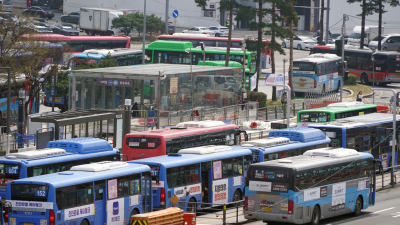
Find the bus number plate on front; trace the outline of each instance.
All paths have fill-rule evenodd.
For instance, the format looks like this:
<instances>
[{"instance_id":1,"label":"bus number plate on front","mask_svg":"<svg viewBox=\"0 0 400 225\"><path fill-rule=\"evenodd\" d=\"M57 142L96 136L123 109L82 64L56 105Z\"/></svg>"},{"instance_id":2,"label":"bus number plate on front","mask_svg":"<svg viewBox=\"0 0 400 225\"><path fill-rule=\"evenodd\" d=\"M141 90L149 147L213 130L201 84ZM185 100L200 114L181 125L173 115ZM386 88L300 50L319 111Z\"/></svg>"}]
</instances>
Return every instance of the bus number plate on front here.
<instances>
[{"instance_id":1,"label":"bus number plate on front","mask_svg":"<svg viewBox=\"0 0 400 225\"><path fill-rule=\"evenodd\" d=\"M33 225L33 223L24 223L24 225Z\"/></svg>"},{"instance_id":2,"label":"bus number plate on front","mask_svg":"<svg viewBox=\"0 0 400 225\"><path fill-rule=\"evenodd\" d=\"M272 212L272 207L263 207L263 211L266 212Z\"/></svg>"},{"instance_id":3,"label":"bus number plate on front","mask_svg":"<svg viewBox=\"0 0 400 225\"><path fill-rule=\"evenodd\" d=\"M299 87L304 87L306 85L304 84L299 84Z\"/></svg>"}]
</instances>

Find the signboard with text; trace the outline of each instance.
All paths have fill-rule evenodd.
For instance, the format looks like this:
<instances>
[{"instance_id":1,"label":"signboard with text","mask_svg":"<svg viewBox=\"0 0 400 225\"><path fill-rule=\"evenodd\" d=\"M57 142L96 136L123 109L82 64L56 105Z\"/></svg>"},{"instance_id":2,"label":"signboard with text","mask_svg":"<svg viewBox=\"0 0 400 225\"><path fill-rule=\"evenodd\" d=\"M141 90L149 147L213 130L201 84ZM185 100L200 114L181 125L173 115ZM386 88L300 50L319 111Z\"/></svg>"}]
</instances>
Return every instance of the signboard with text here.
<instances>
[{"instance_id":1,"label":"signboard with text","mask_svg":"<svg viewBox=\"0 0 400 225\"><path fill-rule=\"evenodd\" d=\"M107 86L124 87L132 87L133 85L133 80L129 80L111 79L97 79L96 85L99 86Z\"/></svg>"},{"instance_id":2,"label":"signboard with text","mask_svg":"<svg viewBox=\"0 0 400 225\"><path fill-rule=\"evenodd\" d=\"M170 94L177 94L178 92L178 77L171 77L170 80Z\"/></svg>"}]
</instances>

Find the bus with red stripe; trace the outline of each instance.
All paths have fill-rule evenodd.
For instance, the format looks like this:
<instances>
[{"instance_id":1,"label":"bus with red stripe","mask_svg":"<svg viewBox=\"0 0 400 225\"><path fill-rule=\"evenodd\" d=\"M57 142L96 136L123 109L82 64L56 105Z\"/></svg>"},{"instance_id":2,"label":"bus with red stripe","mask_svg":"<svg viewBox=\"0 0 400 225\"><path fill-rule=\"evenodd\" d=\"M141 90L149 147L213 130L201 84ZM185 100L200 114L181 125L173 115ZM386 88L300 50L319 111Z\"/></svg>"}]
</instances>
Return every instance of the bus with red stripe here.
<instances>
[{"instance_id":1,"label":"bus with red stripe","mask_svg":"<svg viewBox=\"0 0 400 225\"><path fill-rule=\"evenodd\" d=\"M123 148L123 158L126 160L133 160L158 156L166 155L169 153L176 153L181 149L211 145L228 145L230 146L239 144L240 131L238 126L233 124L226 124L221 121L191 121L177 124L177 126L165 129L154 130L127 134L124 139Z\"/></svg>"},{"instance_id":2,"label":"bus with red stripe","mask_svg":"<svg viewBox=\"0 0 400 225\"><path fill-rule=\"evenodd\" d=\"M192 42L193 46L195 47L200 46L200 42L202 42L208 47L227 47L228 38L220 37L210 37L206 35L199 35L175 34L173 35L161 35L157 37L157 40L178 41L188 42ZM264 66L263 69L269 69L271 66L271 52L267 45L263 50L262 53L263 57L262 58L265 64L265 68ZM243 38L231 38L231 47L234 48L242 48L242 44ZM268 43L271 41L263 39L263 42Z\"/></svg>"}]
</instances>

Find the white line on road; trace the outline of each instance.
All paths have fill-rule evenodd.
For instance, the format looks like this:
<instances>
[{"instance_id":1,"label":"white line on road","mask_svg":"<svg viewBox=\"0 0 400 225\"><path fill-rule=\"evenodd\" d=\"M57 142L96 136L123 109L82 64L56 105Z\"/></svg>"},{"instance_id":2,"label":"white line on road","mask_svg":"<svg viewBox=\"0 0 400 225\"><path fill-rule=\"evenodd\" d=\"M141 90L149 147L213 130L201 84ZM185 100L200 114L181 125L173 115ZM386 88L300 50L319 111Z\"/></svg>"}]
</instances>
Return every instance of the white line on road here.
<instances>
[{"instance_id":1,"label":"white line on road","mask_svg":"<svg viewBox=\"0 0 400 225\"><path fill-rule=\"evenodd\" d=\"M370 213L372 214L379 213L385 211L390 210L395 208L396 207L393 207L385 209L378 211Z\"/></svg>"},{"instance_id":2,"label":"white line on road","mask_svg":"<svg viewBox=\"0 0 400 225\"><path fill-rule=\"evenodd\" d=\"M393 218L400 217L400 215L395 215L397 216L393 216Z\"/></svg>"}]
</instances>

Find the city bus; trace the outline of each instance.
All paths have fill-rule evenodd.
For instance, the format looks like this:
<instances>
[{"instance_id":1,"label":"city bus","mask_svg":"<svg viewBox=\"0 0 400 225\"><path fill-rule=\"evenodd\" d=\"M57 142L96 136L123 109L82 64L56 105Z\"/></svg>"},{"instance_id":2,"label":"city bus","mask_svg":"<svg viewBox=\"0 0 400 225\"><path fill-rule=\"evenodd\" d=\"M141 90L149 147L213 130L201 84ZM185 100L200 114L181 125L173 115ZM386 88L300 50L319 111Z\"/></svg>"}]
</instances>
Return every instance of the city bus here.
<instances>
[{"instance_id":1,"label":"city bus","mask_svg":"<svg viewBox=\"0 0 400 225\"><path fill-rule=\"evenodd\" d=\"M205 46L212 47L221 47L226 48L227 46L228 38L220 37L209 37L206 35L190 35L179 33L180 34L168 35L161 35L157 37L157 40L175 41L192 42L193 47L199 47L201 42L203 42ZM262 69L267 69L271 68L271 52L267 45L262 52L263 61L265 66L262 66ZM231 48L242 48L242 44L243 38L231 38ZM263 40L267 44L271 42L268 40Z\"/></svg>"},{"instance_id":2,"label":"city bus","mask_svg":"<svg viewBox=\"0 0 400 225\"><path fill-rule=\"evenodd\" d=\"M47 144L47 148L43 149L16 153L12 153L0 158L0 173L5 175L0 184L0 196L5 199L6 188L7 184L15 180L29 177L33 177L46 174L55 173L68 170L75 165L104 161L120 161L120 151L114 148L105 140L94 138L76 138L63 140L52 141Z\"/></svg>"},{"instance_id":3,"label":"city bus","mask_svg":"<svg viewBox=\"0 0 400 225\"><path fill-rule=\"evenodd\" d=\"M247 148L251 150L253 158L252 162L255 163L284 158L293 156L302 155L305 151L319 148L328 147L331 141L321 130L317 129L309 128L298 127L294 128L290 128L286 129L274 130L270 131L267 138L242 142L240 144L241 147Z\"/></svg>"},{"instance_id":4,"label":"city bus","mask_svg":"<svg viewBox=\"0 0 400 225\"><path fill-rule=\"evenodd\" d=\"M45 41L53 43L57 43L64 46L64 53L81 53L86 50L91 49L105 49L126 48L130 48L130 37L122 35L104 36L67 36L56 34L38 34L34 36L40 41Z\"/></svg>"},{"instance_id":5,"label":"city bus","mask_svg":"<svg viewBox=\"0 0 400 225\"><path fill-rule=\"evenodd\" d=\"M361 102L341 102L337 103L331 103L326 107L310 109L302 110L298 111L297 116L297 127L307 127L307 125L317 123L324 123L334 121L335 119L339 119L344 118L361 115L377 112L379 107L379 112L389 108L386 106L379 106L372 104L365 104Z\"/></svg>"},{"instance_id":6,"label":"city bus","mask_svg":"<svg viewBox=\"0 0 400 225\"><path fill-rule=\"evenodd\" d=\"M371 154L358 152L353 149L342 149L324 148L306 151L303 155L249 165L245 189L244 218L249 219L261 220L268 223L277 222L301 224L310 223L314 225L319 225L319 220L350 213L359 216L362 210L375 205L376 178L375 167L376 162Z\"/></svg>"},{"instance_id":7,"label":"city bus","mask_svg":"<svg viewBox=\"0 0 400 225\"><path fill-rule=\"evenodd\" d=\"M303 94L310 91L318 91L323 93L334 90L340 91L341 79L339 75L339 62L341 62L341 58L333 54L314 54L306 58L295 60L293 62L293 88L295 92Z\"/></svg>"},{"instance_id":8,"label":"city bus","mask_svg":"<svg viewBox=\"0 0 400 225\"><path fill-rule=\"evenodd\" d=\"M339 56L342 54L337 54L336 47L336 45L334 44L327 44L325 45L320 45L314 46L314 47L310 49L310 55L313 54L321 53L336 54ZM345 48L346 49L359 49L359 46L351 45L347 45L346 43ZM365 51L366 50L370 50L368 47L364 46Z\"/></svg>"},{"instance_id":9,"label":"city bus","mask_svg":"<svg viewBox=\"0 0 400 225\"><path fill-rule=\"evenodd\" d=\"M197 47L198 48L193 47L192 42L166 41L156 41L146 46L146 63L158 63L181 64L190 64L190 51L192 55L192 65L198 65L199 61L203 61L203 52L201 48ZM205 51L205 57L206 61L212 61L225 60L226 56L226 48L216 47L206 47L204 51ZM255 74L257 56L256 52L247 51L245 54L247 62L246 67L248 69ZM236 48L231 48L230 53L230 61L235 61L240 63L243 65L244 52L240 49Z\"/></svg>"},{"instance_id":10,"label":"city bus","mask_svg":"<svg viewBox=\"0 0 400 225\"><path fill-rule=\"evenodd\" d=\"M307 127L319 129L327 135L332 141L330 145L332 147L338 147L355 149L358 151L371 153L375 159L379 160L385 170L392 165L392 156L395 160L395 165L400 165L400 160L398 156L398 149L399 133L395 132L396 144L396 151L394 156L392 154L392 142L389 136L393 135L393 131L392 127L393 123L393 115L380 113L372 113L370 114L341 119L331 122L323 124L312 124ZM400 116L397 116L396 121L396 127L400 127Z\"/></svg>"},{"instance_id":11,"label":"city bus","mask_svg":"<svg viewBox=\"0 0 400 225\"><path fill-rule=\"evenodd\" d=\"M182 209L189 212L194 212L202 206L211 207L242 200L244 183L244 178L247 168L251 163L251 151L245 148L238 147L210 145L179 150L179 153L171 153L167 155L131 161L128 163L137 164L144 164L150 166L152 175L153 199L153 209L165 209L173 206L169 200L174 194L181 199L177 206Z\"/></svg>"},{"instance_id":12,"label":"city bus","mask_svg":"<svg viewBox=\"0 0 400 225\"><path fill-rule=\"evenodd\" d=\"M74 60L75 66L84 63L98 63L100 59L105 59L108 54L109 54L111 58L115 59L117 66L125 66L142 64L142 50L135 50L127 48L119 48L115 49L92 49L83 51L83 53L78 53L74 54Z\"/></svg>"},{"instance_id":13,"label":"city bus","mask_svg":"<svg viewBox=\"0 0 400 225\"><path fill-rule=\"evenodd\" d=\"M221 121L192 121L190 122L183 122L176 125L178 126L165 129L154 130L127 134L124 139L123 148L124 159L129 160L133 160L165 155L169 153L176 153L181 149L209 145L236 145L239 143L240 131L238 125L226 124Z\"/></svg>"},{"instance_id":14,"label":"city bus","mask_svg":"<svg viewBox=\"0 0 400 225\"><path fill-rule=\"evenodd\" d=\"M7 209L5 207L7 224L13 225L20 224L50 225L61 224L70 224L87 225L92 224L101 225L106 224L111 225L130 224L130 219L132 215L150 212L152 211L151 193L151 179L150 168L145 165L129 164L126 162L114 162L106 161L90 164L79 165L73 167L68 171L21 179L9 183L7 187L6 201Z\"/></svg>"}]
</instances>

